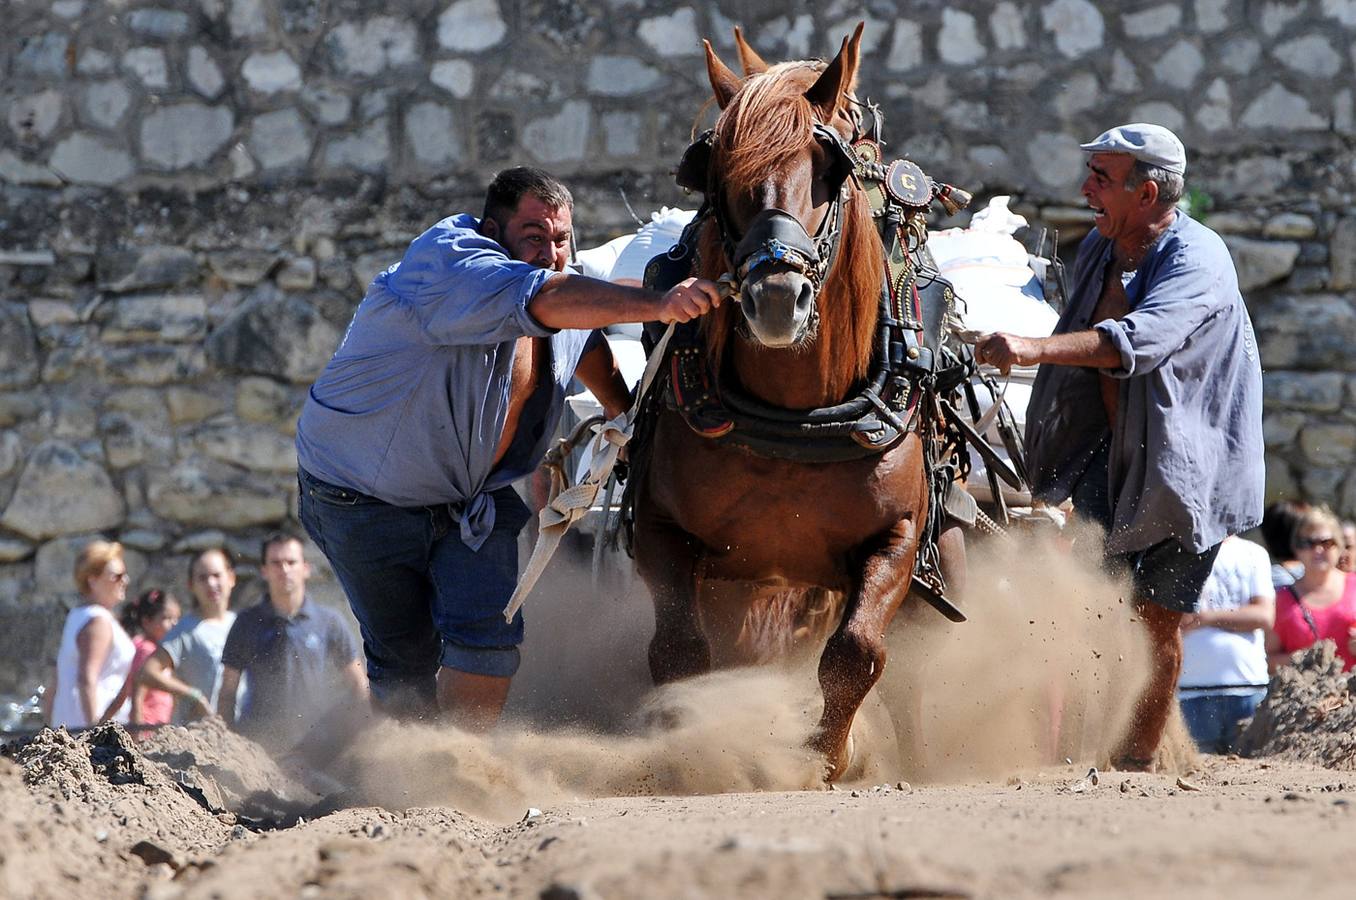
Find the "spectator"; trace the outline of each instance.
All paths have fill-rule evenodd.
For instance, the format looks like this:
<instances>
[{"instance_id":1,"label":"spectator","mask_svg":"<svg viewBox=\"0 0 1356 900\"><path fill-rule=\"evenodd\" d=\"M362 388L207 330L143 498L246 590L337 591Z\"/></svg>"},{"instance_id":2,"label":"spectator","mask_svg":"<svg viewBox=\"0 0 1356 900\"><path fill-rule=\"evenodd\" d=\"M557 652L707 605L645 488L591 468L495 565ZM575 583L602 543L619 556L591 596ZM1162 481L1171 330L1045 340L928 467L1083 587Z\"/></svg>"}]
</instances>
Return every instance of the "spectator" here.
<instances>
[{"instance_id":1,"label":"spectator","mask_svg":"<svg viewBox=\"0 0 1356 900\"><path fill-rule=\"evenodd\" d=\"M1344 549L1337 565L1339 569L1348 573L1356 572L1356 522L1345 520L1341 524L1341 532Z\"/></svg>"},{"instance_id":2,"label":"spectator","mask_svg":"<svg viewBox=\"0 0 1356 900\"><path fill-rule=\"evenodd\" d=\"M1304 571L1303 565L1298 559L1293 543L1295 531L1301 517L1309 508L1308 504L1292 500L1282 500L1271 504L1266 509L1259 529L1267 549L1272 559L1272 581L1275 589L1292 584Z\"/></svg>"},{"instance_id":3,"label":"spectator","mask_svg":"<svg viewBox=\"0 0 1356 900\"><path fill-rule=\"evenodd\" d=\"M1183 616L1184 654L1178 694L1185 721L1195 742L1204 752L1228 753L1239 721L1251 717L1267 691L1268 675L1263 631L1272 627L1276 608L1268 553L1259 545L1231 535L1222 542L1195 613Z\"/></svg>"},{"instance_id":4,"label":"spectator","mask_svg":"<svg viewBox=\"0 0 1356 900\"><path fill-rule=\"evenodd\" d=\"M199 552L189 563L189 585L196 604L196 612L185 617L161 643L160 647L148 658L138 677L141 684L168 692L176 698L172 722L181 725L212 713L216 707L221 679L221 657L228 633L237 615L228 608L237 579L230 558L223 549L211 548Z\"/></svg>"},{"instance_id":5,"label":"spectator","mask_svg":"<svg viewBox=\"0 0 1356 900\"><path fill-rule=\"evenodd\" d=\"M144 665L180 618L182 608L174 595L154 587L142 593L127 608L122 619L123 626L132 637L135 652L124 693L131 696L130 723L134 725L158 725L170 723L174 700L172 693L139 682L138 675Z\"/></svg>"},{"instance_id":6,"label":"spectator","mask_svg":"<svg viewBox=\"0 0 1356 900\"><path fill-rule=\"evenodd\" d=\"M49 721L53 727L83 728L111 718L125 724L129 718L124 690L135 653L132 641L110 610L125 600L128 576L121 543L96 540L87 545L77 557L74 568L74 579L84 602L70 611L65 621L58 653L56 678L50 696Z\"/></svg>"},{"instance_id":7,"label":"spectator","mask_svg":"<svg viewBox=\"0 0 1356 900\"><path fill-rule=\"evenodd\" d=\"M367 700L367 687L357 643L337 612L314 602L304 590L311 572L298 537L278 532L265 538L262 548L262 573L267 585L267 598L240 613L228 634L222 656L223 670L217 708L224 719L243 733L281 750L293 746L309 728L339 703ZM235 695L243 673L248 677L248 690L238 712Z\"/></svg>"},{"instance_id":8,"label":"spectator","mask_svg":"<svg viewBox=\"0 0 1356 900\"><path fill-rule=\"evenodd\" d=\"M1313 507L1302 514L1296 529L1293 544L1304 566L1304 573L1292 585L1279 588L1274 628L1267 638L1268 661L1273 671L1288 662L1289 655L1322 639L1333 639L1345 669L1351 669L1356 659L1356 575L1337 569L1337 562L1344 548L1340 524L1333 514L1322 507Z\"/></svg>"}]
</instances>

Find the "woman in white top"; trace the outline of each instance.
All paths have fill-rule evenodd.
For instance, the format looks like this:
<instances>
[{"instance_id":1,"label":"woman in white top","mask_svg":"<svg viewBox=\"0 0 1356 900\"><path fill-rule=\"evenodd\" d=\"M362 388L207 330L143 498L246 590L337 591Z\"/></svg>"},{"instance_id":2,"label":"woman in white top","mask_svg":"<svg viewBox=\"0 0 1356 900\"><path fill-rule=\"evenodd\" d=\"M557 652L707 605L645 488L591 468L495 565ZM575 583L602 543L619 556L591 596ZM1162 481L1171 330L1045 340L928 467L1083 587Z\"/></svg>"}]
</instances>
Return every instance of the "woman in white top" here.
<instances>
[{"instance_id":1,"label":"woman in white top","mask_svg":"<svg viewBox=\"0 0 1356 900\"><path fill-rule=\"evenodd\" d=\"M88 727L111 718L122 723L127 721L126 687L134 653L133 643L110 610L125 600L128 576L121 543L96 540L82 550L75 563L74 577L85 603L71 610L66 619L57 658L57 676L52 692L51 726Z\"/></svg>"}]
</instances>

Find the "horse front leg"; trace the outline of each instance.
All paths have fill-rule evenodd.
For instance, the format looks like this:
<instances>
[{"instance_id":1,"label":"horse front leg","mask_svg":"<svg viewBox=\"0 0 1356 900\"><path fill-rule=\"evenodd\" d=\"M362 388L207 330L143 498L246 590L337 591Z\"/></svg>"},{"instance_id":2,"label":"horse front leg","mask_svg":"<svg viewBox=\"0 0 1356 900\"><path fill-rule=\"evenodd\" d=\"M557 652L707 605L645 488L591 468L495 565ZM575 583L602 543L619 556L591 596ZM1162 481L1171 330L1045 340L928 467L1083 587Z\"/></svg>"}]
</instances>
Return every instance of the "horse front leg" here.
<instances>
[{"instance_id":1,"label":"horse front leg","mask_svg":"<svg viewBox=\"0 0 1356 900\"><path fill-rule=\"evenodd\" d=\"M711 668L711 647L702 631L696 607L697 588L696 569L700 560L701 546L698 540L671 522L648 516L636 521L637 566L651 593L655 611L655 633L650 644L648 656L652 679L657 685L708 672Z\"/></svg>"},{"instance_id":2,"label":"horse front leg","mask_svg":"<svg viewBox=\"0 0 1356 900\"><path fill-rule=\"evenodd\" d=\"M912 520L901 520L884 536L879 545L865 560L861 577L851 592L839 626L827 642L820 661L818 673L824 700L823 714L808 745L823 754L828 764L828 781L835 781L842 775L848 762L847 743L853 719L867 694L882 674L886 660L885 631L907 592L917 554L917 531Z\"/></svg>"}]
</instances>

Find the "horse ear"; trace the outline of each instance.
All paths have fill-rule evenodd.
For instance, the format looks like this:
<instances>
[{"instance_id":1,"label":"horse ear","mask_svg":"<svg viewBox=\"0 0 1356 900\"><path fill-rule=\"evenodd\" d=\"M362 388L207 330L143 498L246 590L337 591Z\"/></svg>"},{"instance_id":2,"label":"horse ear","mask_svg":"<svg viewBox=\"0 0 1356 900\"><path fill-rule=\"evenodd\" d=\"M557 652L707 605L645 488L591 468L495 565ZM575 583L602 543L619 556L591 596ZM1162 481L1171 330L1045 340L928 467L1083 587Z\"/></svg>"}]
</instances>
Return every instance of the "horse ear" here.
<instances>
[{"instance_id":1,"label":"horse ear","mask_svg":"<svg viewBox=\"0 0 1356 900\"><path fill-rule=\"evenodd\" d=\"M844 93L850 91L855 84L859 59L860 44L864 23L859 23L851 38L844 38L837 55L826 67L817 80L804 94L816 111L820 121L827 122L832 119Z\"/></svg>"},{"instance_id":2,"label":"horse ear","mask_svg":"<svg viewBox=\"0 0 1356 900\"><path fill-rule=\"evenodd\" d=\"M715 52L709 40L702 39L705 50L708 75L718 106L723 110L741 87L741 79L721 61Z\"/></svg>"},{"instance_id":3,"label":"horse ear","mask_svg":"<svg viewBox=\"0 0 1356 900\"><path fill-rule=\"evenodd\" d=\"M735 40L744 73L746 77L766 72L769 66L761 57L745 40L739 26L734 26L734 32Z\"/></svg>"}]
</instances>

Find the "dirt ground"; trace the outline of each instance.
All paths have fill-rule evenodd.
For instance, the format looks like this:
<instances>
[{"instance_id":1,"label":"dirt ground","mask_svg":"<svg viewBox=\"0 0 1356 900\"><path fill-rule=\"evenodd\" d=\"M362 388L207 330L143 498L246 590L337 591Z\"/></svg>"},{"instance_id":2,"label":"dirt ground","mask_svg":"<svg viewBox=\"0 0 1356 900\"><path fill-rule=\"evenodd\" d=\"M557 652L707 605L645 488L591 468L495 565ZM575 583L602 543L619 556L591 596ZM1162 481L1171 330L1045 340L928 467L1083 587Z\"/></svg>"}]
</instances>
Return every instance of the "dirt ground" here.
<instances>
[{"instance_id":1,"label":"dirt ground","mask_svg":"<svg viewBox=\"0 0 1356 900\"><path fill-rule=\"evenodd\" d=\"M1176 731L1159 775L1101 772L1142 669L1134 624L1120 587L1091 576L1067 547L1029 567L999 549L977 571L969 624L949 627L928 610L907 612L891 635L892 663L854 728L855 778L826 790L820 762L802 748L818 710L813 673L793 665L718 673L655 692L633 683L635 648L608 653L604 642L583 655L551 624L578 617L568 602L538 612L539 633L570 649L522 680L509 722L484 739L441 728L348 722L320 737L308 752L270 756L214 719L136 739L115 725L73 736L51 731L6 746L0 762L0 896L145 898L510 896L549 898L709 897L878 898L935 897L1348 896L1356 775L1356 679L1343 675L1330 647L1314 647L1274 680L1271 695L1242 739L1248 757L1196 757ZM616 633L638 633L615 605ZM588 585L577 578L566 593L576 597Z\"/></svg>"}]
</instances>

